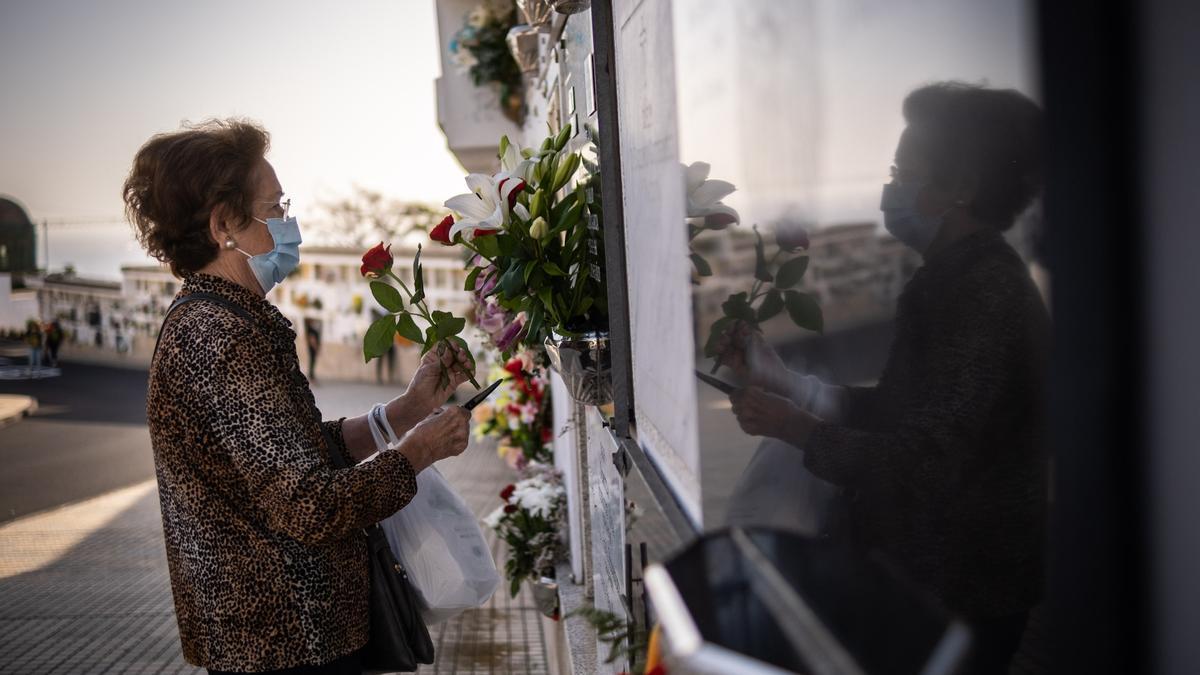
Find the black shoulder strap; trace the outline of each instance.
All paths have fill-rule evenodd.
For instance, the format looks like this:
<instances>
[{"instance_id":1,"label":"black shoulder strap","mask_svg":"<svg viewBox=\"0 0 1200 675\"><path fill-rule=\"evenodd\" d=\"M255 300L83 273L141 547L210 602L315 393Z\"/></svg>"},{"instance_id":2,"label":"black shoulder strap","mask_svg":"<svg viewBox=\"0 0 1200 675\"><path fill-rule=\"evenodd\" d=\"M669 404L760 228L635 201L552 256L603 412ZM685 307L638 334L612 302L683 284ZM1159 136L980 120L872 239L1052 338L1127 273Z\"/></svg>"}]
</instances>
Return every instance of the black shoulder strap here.
<instances>
[{"instance_id":1,"label":"black shoulder strap","mask_svg":"<svg viewBox=\"0 0 1200 675\"><path fill-rule=\"evenodd\" d=\"M242 318L253 323L255 319L248 311L232 302L226 298L212 293L198 292L193 292L176 299L168 309L164 317L154 351L156 352L168 319L177 308L189 302L199 300L206 300L222 306L230 310ZM349 468L349 465L338 450L323 423L319 412L313 403L309 412L315 421L327 447L330 458L335 467L339 469Z\"/></svg>"},{"instance_id":2,"label":"black shoulder strap","mask_svg":"<svg viewBox=\"0 0 1200 675\"><path fill-rule=\"evenodd\" d=\"M172 313L181 306L189 302L200 300L206 300L218 305L225 307L247 321L253 322L253 317L248 311L229 300L217 294L202 292L193 292L175 299L165 314L154 349L155 355L163 332Z\"/></svg>"}]
</instances>

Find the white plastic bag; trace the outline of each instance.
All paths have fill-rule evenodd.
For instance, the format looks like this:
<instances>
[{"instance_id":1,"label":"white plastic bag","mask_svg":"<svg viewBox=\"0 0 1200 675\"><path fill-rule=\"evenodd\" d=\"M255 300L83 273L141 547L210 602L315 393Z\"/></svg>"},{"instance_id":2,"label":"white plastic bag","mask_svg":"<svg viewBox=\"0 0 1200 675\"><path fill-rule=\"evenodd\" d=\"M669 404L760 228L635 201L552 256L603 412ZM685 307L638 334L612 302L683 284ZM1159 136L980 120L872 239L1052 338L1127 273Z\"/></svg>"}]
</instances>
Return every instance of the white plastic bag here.
<instances>
[{"instance_id":1,"label":"white plastic bag","mask_svg":"<svg viewBox=\"0 0 1200 675\"><path fill-rule=\"evenodd\" d=\"M417 475L418 492L412 501L396 513L379 523L398 561L406 568L409 578L423 605L422 616L427 624L439 623L455 616L466 609L481 606L488 601L500 583L500 577L475 515L436 468L429 467Z\"/></svg>"},{"instance_id":2,"label":"white plastic bag","mask_svg":"<svg viewBox=\"0 0 1200 675\"><path fill-rule=\"evenodd\" d=\"M816 477L804 465L804 455L800 450L779 440L768 438L763 441L736 484L729 501L727 516L727 525L744 527L759 526L772 527L815 537L826 527L838 488Z\"/></svg>"}]
</instances>

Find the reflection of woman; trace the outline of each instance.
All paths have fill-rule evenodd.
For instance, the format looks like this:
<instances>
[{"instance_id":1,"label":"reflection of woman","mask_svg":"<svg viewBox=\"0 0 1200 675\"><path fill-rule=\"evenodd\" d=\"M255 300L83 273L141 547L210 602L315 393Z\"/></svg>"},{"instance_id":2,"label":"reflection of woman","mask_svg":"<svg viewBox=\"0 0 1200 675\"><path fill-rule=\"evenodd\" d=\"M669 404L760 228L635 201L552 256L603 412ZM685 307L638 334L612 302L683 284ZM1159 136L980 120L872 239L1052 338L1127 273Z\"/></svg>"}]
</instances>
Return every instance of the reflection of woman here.
<instances>
[{"instance_id":1,"label":"reflection of woman","mask_svg":"<svg viewBox=\"0 0 1200 675\"><path fill-rule=\"evenodd\" d=\"M465 353L447 349L443 358L430 351L405 393L379 409L375 419L388 423L404 440L364 462L376 450L367 416L322 422L300 368L292 325L264 296L298 264L300 234L271 165L264 159L269 137L256 125L235 121L214 123L152 138L137 154L123 196L142 245L184 279L179 297L200 297L177 308L164 325L150 371L147 406L174 602L184 656L191 663L217 672L359 673L359 651L368 639L369 565L363 528L402 509L416 493L416 474L437 460L460 453L467 443L469 413L458 407L439 408L463 377L455 370L448 387L439 387L440 358L467 364ZM345 455L349 469L334 469L332 453Z\"/></svg>"},{"instance_id":2,"label":"reflection of woman","mask_svg":"<svg viewBox=\"0 0 1200 675\"><path fill-rule=\"evenodd\" d=\"M791 376L758 334L739 326L724 342L731 349L725 360L755 385L732 395L733 409L745 432L780 438L805 449L805 463L814 474L849 489L855 541L864 548L879 549L973 625L977 645L971 672L1004 672L1019 641L1029 610L1039 598L1045 530L1046 463L1043 456L1040 396L1048 329L1044 306L1022 260L1001 237L1039 190L1039 109L1019 93L947 83L917 89L904 100L905 128L896 151L892 182L884 187L882 205L886 229L922 255L925 261L898 299L895 339L878 385L867 388L830 387L808 377Z\"/></svg>"}]
</instances>

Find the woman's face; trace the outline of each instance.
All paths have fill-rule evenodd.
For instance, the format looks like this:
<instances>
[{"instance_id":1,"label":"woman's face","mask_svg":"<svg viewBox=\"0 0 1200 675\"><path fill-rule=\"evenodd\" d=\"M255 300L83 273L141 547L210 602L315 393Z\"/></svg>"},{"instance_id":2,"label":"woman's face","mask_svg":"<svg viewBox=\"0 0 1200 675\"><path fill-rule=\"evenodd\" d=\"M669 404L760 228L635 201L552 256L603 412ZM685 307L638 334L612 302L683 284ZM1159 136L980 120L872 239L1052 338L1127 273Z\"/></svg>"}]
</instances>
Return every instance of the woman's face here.
<instances>
[{"instance_id":1,"label":"woman's face","mask_svg":"<svg viewBox=\"0 0 1200 675\"><path fill-rule=\"evenodd\" d=\"M251 212L252 216L245 228L235 235L240 248L253 256L268 252L274 248L274 242L267 225L263 222L271 218L284 218L284 209L280 202L283 196L282 188L274 170L270 163L263 158L253 172L255 186Z\"/></svg>"},{"instance_id":2,"label":"woman's face","mask_svg":"<svg viewBox=\"0 0 1200 675\"><path fill-rule=\"evenodd\" d=\"M928 161L927 142L925 134L922 130L910 126L905 128L901 135L894 159L893 180L900 184L910 184L923 186L917 196L916 207L918 211L927 216L937 216L944 213L953 203L953 195L933 182L931 168Z\"/></svg>"}]
</instances>

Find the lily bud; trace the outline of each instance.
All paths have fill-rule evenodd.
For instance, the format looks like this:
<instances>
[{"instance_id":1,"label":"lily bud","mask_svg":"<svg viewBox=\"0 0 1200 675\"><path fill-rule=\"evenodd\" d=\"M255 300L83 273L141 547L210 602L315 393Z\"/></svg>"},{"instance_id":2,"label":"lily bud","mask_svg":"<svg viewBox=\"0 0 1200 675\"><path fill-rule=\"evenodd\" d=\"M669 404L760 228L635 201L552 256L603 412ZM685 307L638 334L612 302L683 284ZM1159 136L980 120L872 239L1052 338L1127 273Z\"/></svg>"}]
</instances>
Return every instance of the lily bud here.
<instances>
[{"instance_id":1,"label":"lily bud","mask_svg":"<svg viewBox=\"0 0 1200 675\"><path fill-rule=\"evenodd\" d=\"M533 222L530 227L529 233L531 237L537 240L540 240L546 236L549 230L546 220L543 217L539 216Z\"/></svg>"}]
</instances>

